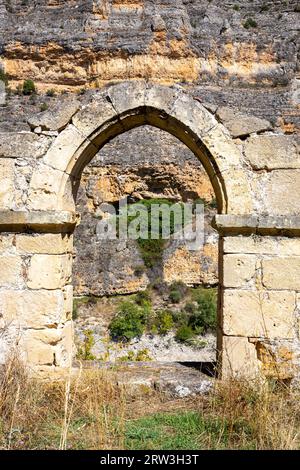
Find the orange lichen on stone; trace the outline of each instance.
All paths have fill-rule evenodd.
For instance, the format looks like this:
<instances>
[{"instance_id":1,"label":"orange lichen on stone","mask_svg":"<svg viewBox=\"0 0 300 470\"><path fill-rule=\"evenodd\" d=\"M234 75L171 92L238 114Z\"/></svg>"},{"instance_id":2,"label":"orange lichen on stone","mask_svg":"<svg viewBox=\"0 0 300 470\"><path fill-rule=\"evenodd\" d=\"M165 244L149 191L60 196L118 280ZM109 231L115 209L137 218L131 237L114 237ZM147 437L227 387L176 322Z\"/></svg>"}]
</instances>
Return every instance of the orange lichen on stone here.
<instances>
[{"instance_id":1,"label":"orange lichen on stone","mask_svg":"<svg viewBox=\"0 0 300 470\"><path fill-rule=\"evenodd\" d=\"M144 1L142 0L112 0L112 6L113 8L124 9L140 9L144 7Z\"/></svg>"},{"instance_id":2,"label":"orange lichen on stone","mask_svg":"<svg viewBox=\"0 0 300 470\"><path fill-rule=\"evenodd\" d=\"M257 341L255 342L258 359L261 363L261 368L263 373L266 377L273 378L280 380L290 379L294 377L294 368L293 361L294 355L292 351L286 347L282 346L276 347L261 341Z\"/></svg>"}]
</instances>

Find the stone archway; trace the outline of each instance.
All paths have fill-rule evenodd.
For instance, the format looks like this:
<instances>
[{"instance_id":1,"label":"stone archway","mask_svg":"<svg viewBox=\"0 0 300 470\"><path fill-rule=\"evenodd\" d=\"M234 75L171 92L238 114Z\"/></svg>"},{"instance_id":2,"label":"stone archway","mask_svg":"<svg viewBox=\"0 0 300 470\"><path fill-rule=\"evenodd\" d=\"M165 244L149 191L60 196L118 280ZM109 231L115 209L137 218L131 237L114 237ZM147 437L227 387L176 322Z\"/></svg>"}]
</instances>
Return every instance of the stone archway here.
<instances>
[{"instance_id":1,"label":"stone archway","mask_svg":"<svg viewBox=\"0 0 300 470\"><path fill-rule=\"evenodd\" d=\"M273 258L279 243L283 243L286 255L299 251L299 243L293 237L300 233L296 221L283 217L263 218L255 213L255 202L252 194L251 175L243 154L242 141L234 141L224 126L203 106L180 88L154 85L142 81L121 83L92 94L91 102L71 116L67 125L38 160L28 187L27 197L22 211L9 211L2 214L0 225L7 236L3 245L8 241L7 253L16 264L7 268L2 284L6 289L1 291L7 344L16 338L28 363L35 367L55 370L69 366L72 358L72 323L71 319L72 301L71 271L72 263L72 233L78 221L75 212L75 198L82 170L104 144L116 136L138 126L149 124L171 133L188 146L201 161L212 183L217 199L219 213L214 224L220 233L220 281L218 346L223 374L236 373L256 374L259 368L268 368L263 359L268 357L268 344L273 340L288 350L295 336L295 311L296 285L281 290L278 279L271 275Z\"/></svg>"}]
</instances>

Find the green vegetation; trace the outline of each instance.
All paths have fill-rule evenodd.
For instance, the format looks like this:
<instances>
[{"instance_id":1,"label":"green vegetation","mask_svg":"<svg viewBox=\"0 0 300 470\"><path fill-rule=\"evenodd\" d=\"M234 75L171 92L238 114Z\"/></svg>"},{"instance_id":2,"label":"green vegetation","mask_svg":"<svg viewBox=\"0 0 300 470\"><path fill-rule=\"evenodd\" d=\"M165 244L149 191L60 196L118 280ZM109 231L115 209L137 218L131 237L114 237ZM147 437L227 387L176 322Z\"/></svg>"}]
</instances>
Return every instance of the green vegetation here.
<instances>
[{"instance_id":1,"label":"green vegetation","mask_svg":"<svg viewBox=\"0 0 300 470\"><path fill-rule=\"evenodd\" d=\"M207 332L209 330L215 330L217 323L217 294L216 289L206 289L202 287L194 289L189 289L181 282L175 282L170 287L163 286L171 301L175 303L188 299L183 308L180 310L159 309L153 312L151 297L151 292L148 290L142 291L132 297L128 300L120 302L117 313L109 325L110 336L114 341L129 342L135 338L139 338L146 332L154 334L164 335L168 334L171 330L176 330L176 340L180 342L185 342L196 347L203 347L205 343L197 340L197 336ZM80 302L86 301L83 297Z\"/></svg>"},{"instance_id":2,"label":"green vegetation","mask_svg":"<svg viewBox=\"0 0 300 470\"><path fill-rule=\"evenodd\" d=\"M9 85L8 84L8 79L6 74L0 67L0 81L4 82L5 86Z\"/></svg>"},{"instance_id":3,"label":"green vegetation","mask_svg":"<svg viewBox=\"0 0 300 470\"><path fill-rule=\"evenodd\" d=\"M168 310L158 310L155 314L150 325L150 331L154 334L159 334L163 336L170 332L173 328L174 326L174 322L172 313Z\"/></svg>"},{"instance_id":4,"label":"green vegetation","mask_svg":"<svg viewBox=\"0 0 300 470\"><path fill-rule=\"evenodd\" d=\"M256 28L257 26L257 22L251 18L248 18L244 24L245 25L243 25L245 29Z\"/></svg>"},{"instance_id":5,"label":"green vegetation","mask_svg":"<svg viewBox=\"0 0 300 470\"><path fill-rule=\"evenodd\" d=\"M127 223L127 226L136 219L140 219L139 229L143 232L143 236L137 239L137 243L143 260L146 267L150 269L157 265L161 262L164 250L168 239L163 232L163 216L161 212L158 213L159 218L158 229L156 233L151 224L151 208L154 206L159 206L163 205L169 207L174 205L174 201L159 198L155 199L151 199L143 200L128 206L128 213L123 214L121 211L117 218L117 232L119 232L120 225L122 221ZM175 218L173 212L171 212L170 221L170 235L173 235L178 227L175 227ZM130 215L138 205L143 207L144 211L142 213L135 215ZM179 202L177 206L183 210L183 205ZM190 221L184 221L188 223Z\"/></svg>"},{"instance_id":6,"label":"green vegetation","mask_svg":"<svg viewBox=\"0 0 300 470\"><path fill-rule=\"evenodd\" d=\"M172 303L179 303L185 296L187 292L187 287L183 282L179 281L176 281L171 284L170 289L169 299L170 299Z\"/></svg>"},{"instance_id":7,"label":"green vegetation","mask_svg":"<svg viewBox=\"0 0 300 470\"><path fill-rule=\"evenodd\" d=\"M84 337L83 344L78 348L77 357L78 359L87 360L95 360L96 358L92 353L92 349L95 344L95 341L94 336L92 330L88 330L83 331Z\"/></svg>"},{"instance_id":8,"label":"green vegetation","mask_svg":"<svg viewBox=\"0 0 300 470\"><path fill-rule=\"evenodd\" d=\"M42 103L40 107L40 111L43 112L47 110L48 110L48 105L46 103Z\"/></svg>"},{"instance_id":9,"label":"green vegetation","mask_svg":"<svg viewBox=\"0 0 300 470\"><path fill-rule=\"evenodd\" d=\"M110 335L112 339L125 342L128 342L133 339L141 337L144 332L146 328L147 321L150 314L151 304L144 300L143 305L139 305L133 301L124 301L119 304L119 309L116 316L114 317L109 326Z\"/></svg>"},{"instance_id":10,"label":"green vegetation","mask_svg":"<svg viewBox=\"0 0 300 470\"><path fill-rule=\"evenodd\" d=\"M191 344L193 343L193 336L205 333L209 330L215 330L217 326L217 294L215 289L206 289L201 287L192 291L192 302L187 302L185 306L180 313L177 313L174 319L178 327L175 337L177 341L184 342Z\"/></svg>"},{"instance_id":11,"label":"green vegetation","mask_svg":"<svg viewBox=\"0 0 300 470\"><path fill-rule=\"evenodd\" d=\"M217 325L217 293L215 289L198 288L198 289L194 291L193 296L195 302L194 307L189 311L190 315L189 320L189 324L195 332L200 333L205 332L210 329L212 330L216 329Z\"/></svg>"},{"instance_id":12,"label":"green vegetation","mask_svg":"<svg viewBox=\"0 0 300 470\"><path fill-rule=\"evenodd\" d=\"M149 353L148 349L144 348L146 349L142 349L136 352L132 351L129 351L126 355L119 358L118 360L121 362L128 362L126 361L135 362L147 362L152 361L152 359Z\"/></svg>"},{"instance_id":13,"label":"green vegetation","mask_svg":"<svg viewBox=\"0 0 300 470\"><path fill-rule=\"evenodd\" d=\"M235 11L239 11L240 10L240 6L236 4L233 6L233 8Z\"/></svg>"},{"instance_id":14,"label":"green vegetation","mask_svg":"<svg viewBox=\"0 0 300 470\"><path fill-rule=\"evenodd\" d=\"M176 341L184 343L188 343L195 335L195 333L192 328L191 326L184 324L177 329L175 337Z\"/></svg>"},{"instance_id":15,"label":"green vegetation","mask_svg":"<svg viewBox=\"0 0 300 470\"><path fill-rule=\"evenodd\" d=\"M25 80L23 83L22 91L23 95L32 95L36 93L36 88L34 83L32 80L28 79L29 80Z\"/></svg>"},{"instance_id":16,"label":"green vegetation","mask_svg":"<svg viewBox=\"0 0 300 470\"><path fill-rule=\"evenodd\" d=\"M209 394L178 400L142 384L138 392L117 383L118 370L83 369L77 373L57 380L38 380L21 364L17 352L11 354L1 369L0 384L0 446L2 450L77 450L84 449L177 450L194 449L295 450L300 448L300 415L299 411L300 393L296 387L289 388L284 385L233 379L217 381Z\"/></svg>"},{"instance_id":17,"label":"green vegetation","mask_svg":"<svg viewBox=\"0 0 300 470\"><path fill-rule=\"evenodd\" d=\"M47 96L50 97L54 97L55 95L55 90L53 89L48 89L46 93Z\"/></svg>"}]
</instances>

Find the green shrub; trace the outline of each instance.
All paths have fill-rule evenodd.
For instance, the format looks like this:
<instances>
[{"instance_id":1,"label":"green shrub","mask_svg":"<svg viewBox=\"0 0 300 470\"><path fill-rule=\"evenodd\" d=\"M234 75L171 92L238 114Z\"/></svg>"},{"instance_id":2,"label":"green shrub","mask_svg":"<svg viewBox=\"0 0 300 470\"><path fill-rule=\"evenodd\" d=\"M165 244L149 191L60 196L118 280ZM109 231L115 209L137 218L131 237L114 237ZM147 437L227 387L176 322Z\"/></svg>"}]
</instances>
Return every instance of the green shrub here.
<instances>
[{"instance_id":1,"label":"green shrub","mask_svg":"<svg viewBox=\"0 0 300 470\"><path fill-rule=\"evenodd\" d=\"M146 290L142 291L141 291L136 294L135 299L136 303L141 306L146 306L151 307L151 298L150 293Z\"/></svg>"},{"instance_id":2,"label":"green shrub","mask_svg":"<svg viewBox=\"0 0 300 470\"><path fill-rule=\"evenodd\" d=\"M152 361L152 359L147 348L144 349L140 350L136 353L136 355L135 360L138 361L143 362Z\"/></svg>"},{"instance_id":3,"label":"green shrub","mask_svg":"<svg viewBox=\"0 0 300 470\"><path fill-rule=\"evenodd\" d=\"M84 360L95 360L96 358L92 353L91 351L95 343L94 335L93 334L92 330L86 330L83 332L84 336L84 340L82 346L79 347L77 355L78 358Z\"/></svg>"},{"instance_id":4,"label":"green shrub","mask_svg":"<svg viewBox=\"0 0 300 470\"><path fill-rule=\"evenodd\" d=\"M156 312L156 314L152 330L153 332L156 328L157 333L161 335L166 335L174 326L174 322L173 317L171 312L167 310L160 310Z\"/></svg>"},{"instance_id":5,"label":"green shrub","mask_svg":"<svg viewBox=\"0 0 300 470\"><path fill-rule=\"evenodd\" d=\"M47 110L48 110L48 105L46 103L42 103L40 107L40 111L43 112Z\"/></svg>"},{"instance_id":6,"label":"green shrub","mask_svg":"<svg viewBox=\"0 0 300 470\"><path fill-rule=\"evenodd\" d=\"M233 8L235 11L239 11L240 10L240 6L236 4L233 6Z\"/></svg>"},{"instance_id":7,"label":"green shrub","mask_svg":"<svg viewBox=\"0 0 300 470\"><path fill-rule=\"evenodd\" d=\"M138 238L137 243L144 263L147 268L151 269L161 263L163 254L167 241L163 233L163 218L161 212L159 214L158 233L156 233L156 238L152 238L151 229L151 210L154 205L165 205L170 206L174 204L174 202L167 199L157 198L153 198L151 199L146 199L130 205L129 209L137 205L142 205L145 210L142 222L144 226L145 236L144 238ZM136 216L120 212L117 218L117 231L118 233L121 221L126 221L127 226L138 217L140 218L141 214ZM170 223L170 235L174 234L175 228L175 220L173 212L171 212ZM184 205L179 204L182 210Z\"/></svg>"},{"instance_id":8,"label":"green shrub","mask_svg":"<svg viewBox=\"0 0 300 470\"><path fill-rule=\"evenodd\" d=\"M55 95L55 90L53 89L48 89L46 93L46 95L50 97L54 97Z\"/></svg>"},{"instance_id":9,"label":"green shrub","mask_svg":"<svg viewBox=\"0 0 300 470\"><path fill-rule=\"evenodd\" d=\"M7 76L4 71L0 68L0 81L4 82L5 86L9 85L8 84L8 80Z\"/></svg>"},{"instance_id":10,"label":"green shrub","mask_svg":"<svg viewBox=\"0 0 300 470\"><path fill-rule=\"evenodd\" d=\"M171 303L178 303L183 299L187 292L187 287L184 283L180 281L176 281L171 284L170 289L169 299L173 302Z\"/></svg>"},{"instance_id":11,"label":"green shrub","mask_svg":"<svg viewBox=\"0 0 300 470\"><path fill-rule=\"evenodd\" d=\"M139 338L144 333L147 321L150 314L150 307L148 303L141 306L131 301L125 301L120 304L118 313L109 325L109 329L112 339L121 341L128 342L134 338Z\"/></svg>"},{"instance_id":12,"label":"green shrub","mask_svg":"<svg viewBox=\"0 0 300 470\"><path fill-rule=\"evenodd\" d=\"M118 361L123 362L128 362L126 361L135 362L145 362L152 361L152 359L147 348L144 349L140 350L135 353L134 351L128 351L127 354L118 358Z\"/></svg>"},{"instance_id":13,"label":"green shrub","mask_svg":"<svg viewBox=\"0 0 300 470\"><path fill-rule=\"evenodd\" d=\"M196 333L200 334L210 329L216 329L217 323L217 295L215 289L210 289L200 288L194 292L193 296L195 303L193 307L192 304L187 304L185 307L189 313L189 317L188 324Z\"/></svg>"},{"instance_id":14,"label":"green shrub","mask_svg":"<svg viewBox=\"0 0 300 470\"><path fill-rule=\"evenodd\" d=\"M251 18L248 18L244 24L244 28L248 29L251 28L256 28L257 26L257 22Z\"/></svg>"},{"instance_id":15,"label":"green shrub","mask_svg":"<svg viewBox=\"0 0 300 470\"><path fill-rule=\"evenodd\" d=\"M31 95L35 93L36 92L36 88L34 83L33 81L29 79L30 80L26 80L23 82L23 86L22 91L23 95Z\"/></svg>"},{"instance_id":16,"label":"green shrub","mask_svg":"<svg viewBox=\"0 0 300 470\"><path fill-rule=\"evenodd\" d=\"M195 336L195 333L191 327L192 326L187 325L183 325L179 327L176 333L175 338L176 341L185 343Z\"/></svg>"},{"instance_id":17,"label":"green shrub","mask_svg":"<svg viewBox=\"0 0 300 470\"><path fill-rule=\"evenodd\" d=\"M182 296L180 292L180 291L174 289L170 291L169 298L170 299L172 303L178 303L182 300Z\"/></svg>"}]
</instances>

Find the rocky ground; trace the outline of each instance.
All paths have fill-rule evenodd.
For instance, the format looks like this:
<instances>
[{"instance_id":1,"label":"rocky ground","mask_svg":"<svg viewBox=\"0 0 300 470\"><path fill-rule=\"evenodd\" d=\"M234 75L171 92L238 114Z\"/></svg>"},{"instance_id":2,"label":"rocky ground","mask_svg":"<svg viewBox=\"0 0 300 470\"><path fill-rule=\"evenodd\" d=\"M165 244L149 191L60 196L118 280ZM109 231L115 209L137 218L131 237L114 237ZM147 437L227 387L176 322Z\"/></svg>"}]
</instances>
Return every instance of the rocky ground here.
<instances>
[{"instance_id":1,"label":"rocky ground","mask_svg":"<svg viewBox=\"0 0 300 470\"><path fill-rule=\"evenodd\" d=\"M188 363L157 362L152 363L150 362L128 363L115 367L108 363L105 364L93 361L84 363L84 369L92 368L109 369L116 371L117 383L126 387L126 391L134 394L143 392L160 391L172 397L181 398L192 397L198 395L205 395L214 388L214 363Z\"/></svg>"}]
</instances>

